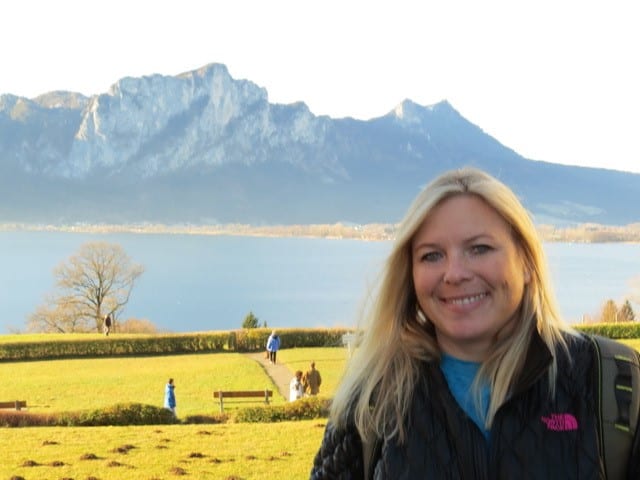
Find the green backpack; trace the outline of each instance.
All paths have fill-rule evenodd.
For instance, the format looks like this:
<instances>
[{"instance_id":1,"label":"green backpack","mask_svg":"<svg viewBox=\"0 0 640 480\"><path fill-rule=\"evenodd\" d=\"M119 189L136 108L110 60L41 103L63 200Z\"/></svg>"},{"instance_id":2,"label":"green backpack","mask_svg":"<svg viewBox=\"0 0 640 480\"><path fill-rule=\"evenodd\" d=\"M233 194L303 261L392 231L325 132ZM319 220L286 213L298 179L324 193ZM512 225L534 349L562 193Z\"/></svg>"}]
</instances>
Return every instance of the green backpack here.
<instances>
[{"instance_id":1,"label":"green backpack","mask_svg":"<svg viewBox=\"0 0 640 480\"><path fill-rule=\"evenodd\" d=\"M597 352L596 384L598 389L598 421L600 440L602 446L605 465L605 473L608 480L627 479L627 465L638 420L638 414L640 407L640 370L638 353L630 347L605 337L595 336L589 336Z\"/></svg>"},{"instance_id":2,"label":"green backpack","mask_svg":"<svg viewBox=\"0 0 640 480\"><path fill-rule=\"evenodd\" d=\"M608 480L622 480L627 478L627 465L637 424L640 407L640 358L638 352L627 346L608 338L594 335L587 337L592 341L597 353L597 367L594 372L597 389L599 440L602 446L605 466L605 475ZM363 442L364 479L369 480L373 474L373 459L379 454L380 442L377 438L373 443Z\"/></svg>"}]
</instances>

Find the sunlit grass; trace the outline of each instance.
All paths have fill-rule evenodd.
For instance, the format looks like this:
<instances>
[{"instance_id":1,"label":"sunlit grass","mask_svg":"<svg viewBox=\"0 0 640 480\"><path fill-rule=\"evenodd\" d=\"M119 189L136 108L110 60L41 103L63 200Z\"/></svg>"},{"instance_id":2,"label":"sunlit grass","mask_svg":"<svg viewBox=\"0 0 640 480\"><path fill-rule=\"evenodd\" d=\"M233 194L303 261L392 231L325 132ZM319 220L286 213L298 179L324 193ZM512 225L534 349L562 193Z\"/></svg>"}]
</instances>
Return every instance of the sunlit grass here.
<instances>
[{"instance_id":1,"label":"sunlit grass","mask_svg":"<svg viewBox=\"0 0 640 480\"><path fill-rule=\"evenodd\" d=\"M86 341L84 340L102 339L106 337L100 333L49 333L45 334L41 333L28 333L26 334L4 334L0 335L0 343L15 343L38 342L50 342L63 341L65 342L79 340ZM130 338L153 337L161 335L162 334L123 334L117 333L118 338Z\"/></svg>"},{"instance_id":2,"label":"sunlit grass","mask_svg":"<svg viewBox=\"0 0 640 480\"><path fill-rule=\"evenodd\" d=\"M120 427L79 427L2 429L3 451L0 466L0 478L23 477L29 480L38 480L64 478L85 479L91 476L101 479L120 480L170 479L179 476L195 479L223 479L233 476L247 480L308 478L314 456L319 447L326 422L322 419L269 424L177 425L170 426Z\"/></svg>"},{"instance_id":3,"label":"sunlit grass","mask_svg":"<svg viewBox=\"0 0 640 480\"><path fill-rule=\"evenodd\" d=\"M620 341L620 342L628 345L640 352L640 339L623 339L618 341Z\"/></svg>"},{"instance_id":4,"label":"sunlit grass","mask_svg":"<svg viewBox=\"0 0 640 480\"><path fill-rule=\"evenodd\" d=\"M348 357L348 353L346 348L339 347L325 348L317 348L283 349L278 352L278 361L286 364L292 372L300 369L303 373L310 368L310 362L315 360L316 368L320 373L322 378L322 384L320 388L320 396L327 397L332 397L342 377Z\"/></svg>"},{"instance_id":5,"label":"sunlit grass","mask_svg":"<svg viewBox=\"0 0 640 480\"><path fill-rule=\"evenodd\" d=\"M279 405L286 401L261 366L255 361L240 353L213 353L163 356L74 359L0 363L0 378L4 378L0 401L27 400L29 412L40 413L68 412L108 407L117 403L131 402L162 406L165 384L170 377L175 380L178 417L219 413L218 402L212 398L214 390L255 390L270 389L274 391L272 404ZM278 361L286 364L291 371L307 369L311 361L315 360L323 378L321 396L332 396L341 377L346 359L346 348L312 348L284 349L279 352ZM226 409L231 410L248 406L242 402L229 402Z\"/></svg>"},{"instance_id":6,"label":"sunlit grass","mask_svg":"<svg viewBox=\"0 0 640 480\"><path fill-rule=\"evenodd\" d=\"M55 342L60 341L64 342L75 341L85 341L98 339L107 341L112 338L125 339L133 339L168 336L172 337L187 336L192 336L201 333L221 333L216 331L208 331L206 332L160 333L140 334L142 333L112 333L112 337L106 337L101 333L32 333L10 334L0 334L0 344L7 343L48 342ZM225 333L229 331L222 331Z\"/></svg>"},{"instance_id":7,"label":"sunlit grass","mask_svg":"<svg viewBox=\"0 0 640 480\"><path fill-rule=\"evenodd\" d=\"M320 445L326 419L265 424L173 425L134 427L57 427L5 428L0 431L3 442L0 478L23 477L29 480L65 478L84 479L88 478L134 480L170 479L179 476L196 479L223 479L234 476L246 480L271 478L286 479L308 478L314 456ZM27 400L31 412L53 413L106 407L117 403L132 402L162 405L164 386L169 376L175 379L179 416L218 413L218 405L212 397L214 389L239 390L270 388L277 392L264 370L254 361L240 353L216 353L132 358L112 358L0 363L0 373L3 383L0 401ZM321 395L331 397L340 380L347 360L347 350L343 348L283 348L278 355L278 361L286 364L291 371L306 370L313 359L323 377ZM640 339L622 341L640 351ZM276 393L272 403L283 404L285 400ZM242 403L229 403L228 409L245 407Z\"/></svg>"},{"instance_id":8,"label":"sunlit grass","mask_svg":"<svg viewBox=\"0 0 640 480\"><path fill-rule=\"evenodd\" d=\"M256 390L268 388L277 392L277 388L258 363L239 353L217 353L147 357L80 359L0 363L0 378L4 379L0 396L2 401L26 400L30 412L45 413L103 408L118 403L134 402L162 406L165 385L170 376L176 383L177 411L179 417L198 414L212 414L218 412L218 406L213 397L213 390ZM282 396L275 394L272 402L277 405L286 402ZM229 403L229 410L244 405Z\"/></svg>"},{"instance_id":9,"label":"sunlit grass","mask_svg":"<svg viewBox=\"0 0 640 480\"><path fill-rule=\"evenodd\" d=\"M237 477L245 480L271 478L293 479L308 478L313 458L320 444L326 420L260 424L183 425L132 427L40 427L2 429L3 453L0 463L0 478L23 477L30 480L62 478L84 479L89 478L135 480L173 478L178 475L196 479ZM50 413L107 407L116 403L133 402L162 405L164 386L170 376L175 378L178 416L218 413L218 405L212 397L214 389L236 390L277 389L258 363L239 353L215 353L150 357L54 360L48 361L0 363L0 377L4 379L2 400L27 400L30 412ZM279 359L292 369L307 367L312 359L323 366L325 395L333 393L343 368L347 352L342 348L282 349ZM229 403L224 410L246 407L245 403ZM286 401L276 393L272 404L282 404Z\"/></svg>"}]
</instances>

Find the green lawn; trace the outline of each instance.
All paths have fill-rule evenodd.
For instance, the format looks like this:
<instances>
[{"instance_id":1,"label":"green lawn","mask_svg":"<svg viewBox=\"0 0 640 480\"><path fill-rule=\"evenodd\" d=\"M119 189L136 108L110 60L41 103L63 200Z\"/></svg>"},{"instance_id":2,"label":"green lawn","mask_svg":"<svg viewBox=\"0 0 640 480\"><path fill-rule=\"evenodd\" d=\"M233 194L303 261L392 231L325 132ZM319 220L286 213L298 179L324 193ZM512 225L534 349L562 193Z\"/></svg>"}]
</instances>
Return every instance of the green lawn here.
<instances>
[{"instance_id":1,"label":"green lawn","mask_svg":"<svg viewBox=\"0 0 640 480\"><path fill-rule=\"evenodd\" d=\"M213 398L213 389L240 390L263 388L276 389L259 364L237 353L126 358L76 359L44 361L0 363L0 378L5 379L1 395L3 401L14 400L26 400L30 411L42 413L91 409L104 407L118 403L131 402L162 406L165 384L170 376L175 379L178 416L214 413L216 408ZM285 402L280 395L274 397L274 404Z\"/></svg>"},{"instance_id":2,"label":"green lawn","mask_svg":"<svg viewBox=\"0 0 640 480\"><path fill-rule=\"evenodd\" d=\"M83 480L89 478L123 480L168 479L180 476L196 479L230 479L261 480L267 478L290 479L307 478L326 424L325 419L264 424L185 425L130 427L43 427L2 429L3 451L0 467L0 478L19 476L29 480L65 478ZM122 402L134 402L162 405L164 386L170 375L175 379L178 416L218 413L218 407L212 397L214 389L256 389L258 385L275 389L261 366L244 355L235 353L218 353L154 357L90 359L0 363L0 378L4 378L2 400L27 400L30 412L56 412L98 408ZM331 396L347 359L344 348L314 348L310 349L283 349L277 360L288 364L290 370L306 367L314 359L323 376L323 395ZM243 407L248 404L229 403L224 410ZM273 404L282 404L285 400L276 394Z\"/></svg>"},{"instance_id":3,"label":"green lawn","mask_svg":"<svg viewBox=\"0 0 640 480\"><path fill-rule=\"evenodd\" d=\"M624 343L632 347L638 351L640 352L640 339L634 339L630 340L624 339L625 340L620 340L620 342Z\"/></svg>"},{"instance_id":4,"label":"green lawn","mask_svg":"<svg viewBox=\"0 0 640 480\"><path fill-rule=\"evenodd\" d=\"M308 479L314 456L319 447L326 422L322 420L303 421L262 424L185 425L133 427L50 427L2 429L2 459L0 463L0 479L22 477L28 480L74 479L81 480L92 478L103 480L156 480L180 477L196 480L233 478L238 480L291 479Z\"/></svg>"},{"instance_id":5,"label":"green lawn","mask_svg":"<svg viewBox=\"0 0 640 480\"><path fill-rule=\"evenodd\" d=\"M316 368L320 373L322 378L322 384L320 388L320 396L331 397L342 377L348 353L346 348L302 348L298 349L283 349L278 352L278 360L286 364L292 372L300 369L303 373L310 368L310 362L315 360Z\"/></svg>"},{"instance_id":6,"label":"green lawn","mask_svg":"<svg viewBox=\"0 0 640 480\"><path fill-rule=\"evenodd\" d=\"M177 403L177 412L180 417L199 414L212 414L218 412L218 407L213 398L213 390L236 390L277 389L260 365L243 354L235 353L216 353L183 355L122 358L77 359L0 363L0 378L4 378L0 401L26 400L30 412L45 413L103 408L118 403L132 402L161 406L163 402L164 387L169 377L174 378ZM339 380L346 357L346 350L342 348L283 349L277 360L287 364L293 372L298 368L307 368L311 360L315 359L318 367L322 369L323 380L322 393L327 396L332 395ZM246 403L230 402L224 407L230 410L246 405ZM283 404L286 400L279 395L274 395L273 404Z\"/></svg>"},{"instance_id":7,"label":"green lawn","mask_svg":"<svg viewBox=\"0 0 640 480\"><path fill-rule=\"evenodd\" d=\"M308 477L314 456L320 444L326 419L265 424L173 425L134 427L61 427L5 428L0 431L3 444L0 479L18 477L30 480L61 479L159 480L180 477L195 479L303 479ZM213 389L238 389L275 388L260 365L243 355L235 353L206 354L129 358L114 358L0 363L0 376L3 380L1 401L28 400L29 411L48 413L106 407L120 402L135 402L162 405L164 386L170 376L175 379L179 416L218 413L218 408L212 396ZM313 359L323 378L321 395L331 397L341 377L348 356L345 348L281 349L277 358L293 371L299 369L305 371ZM623 342L640 350L640 339ZM276 394L273 404L281 404L285 401ZM247 405L229 403L225 410Z\"/></svg>"},{"instance_id":8,"label":"green lawn","mask_svg":"<svg viewBox=\"0 0 640 480\"><path fill-rule=\"evenodd\" d=\"M215 353L183 355L121 358L77 359L0 363L0 376L3 380L3 387L0 393L0 401L26 400L30 411L38 413L50 413L102 408L118 403L134 402L161 406L163 401L164 386L169 377L175 378L178 416L182 417L190 415L203 415L216 413L218 407L212 396L214 390L251 390L267 388L278 391L260 365L244 355L237 353ZM330 348L314 348L282 349L278 355L278 361L286 364L291 371L308 369L312 359L322 376L321 396L331 397L341 379L347 358L347 349L338 347ZM640 351L640 339L623 341ZM231 410L247 404L229 401L227 408ZM273 403L277 405L286 402L280 395L274 395Z\"/></svg>"},{"instance_id":9,"label":"green lawn","mask_svg":"<svg viewBox=\"0 0 640 480\"><path fill-rule=\"evenodd\" d=\"M105 339L104 335L99 333L22 333L20 334L0 334L0 343L12 343L35 342L46 342L67 341L82 340L82 341L98 339ZM125 334L117 333L118 338L130 338L155 337L160 334ZM171 334L175 335L179 334Z\"/></svg>"}]
</instances>

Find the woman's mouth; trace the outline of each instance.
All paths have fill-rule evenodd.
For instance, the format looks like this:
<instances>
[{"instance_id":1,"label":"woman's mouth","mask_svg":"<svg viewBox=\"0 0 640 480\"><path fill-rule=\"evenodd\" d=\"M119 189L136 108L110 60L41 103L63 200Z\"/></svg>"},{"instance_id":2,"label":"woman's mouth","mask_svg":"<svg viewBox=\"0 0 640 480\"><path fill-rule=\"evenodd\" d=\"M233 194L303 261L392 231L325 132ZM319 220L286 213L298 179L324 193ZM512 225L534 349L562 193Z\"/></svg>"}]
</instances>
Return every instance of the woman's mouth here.
<instances>
[{"instance_id":1,"label":"woman's mouth","mask_svg":"<svg viewBox=\"0 0 640 480\"><path fill-rule=\"evenodd\" d=\"M485 292L481 293L462 297L448 298L443 298L443 301L448 304L455 305L468 305L472 303L477 302L489 295Z\"/></svg>"}]
</instances>

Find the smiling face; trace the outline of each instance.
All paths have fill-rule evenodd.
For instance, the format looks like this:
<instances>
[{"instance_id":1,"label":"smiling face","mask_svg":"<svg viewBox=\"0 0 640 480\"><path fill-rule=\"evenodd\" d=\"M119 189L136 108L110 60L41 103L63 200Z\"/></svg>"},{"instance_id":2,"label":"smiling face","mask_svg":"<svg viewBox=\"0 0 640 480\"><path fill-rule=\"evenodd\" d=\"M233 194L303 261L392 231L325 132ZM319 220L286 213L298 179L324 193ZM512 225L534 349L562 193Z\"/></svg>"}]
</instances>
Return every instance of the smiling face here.
<instances>
[{"instance_id":1,"label":"smiling face","mask_svg":"<svg viewBox=\"0 0 640 480\"><path fill-rule=\"evenodd\" d=\"M412 272L416 296L420 307L434 325L438 343L442 351L462 360L482 361L490 350L498 332L510 323L519 307L529 276L508 225L499 214L479 197L473 195L459 194L446 199L432 210L414 236L412 243Z\"/></svg>"}]
</instances>

